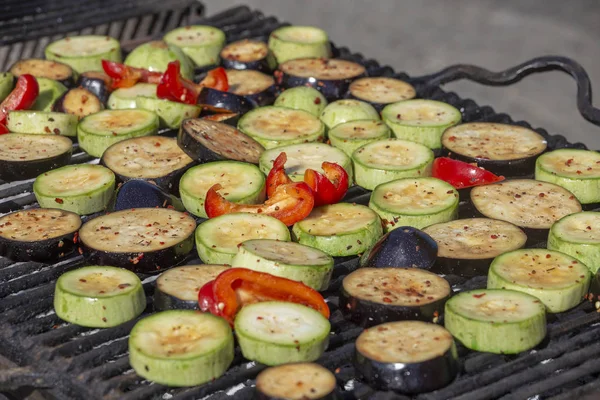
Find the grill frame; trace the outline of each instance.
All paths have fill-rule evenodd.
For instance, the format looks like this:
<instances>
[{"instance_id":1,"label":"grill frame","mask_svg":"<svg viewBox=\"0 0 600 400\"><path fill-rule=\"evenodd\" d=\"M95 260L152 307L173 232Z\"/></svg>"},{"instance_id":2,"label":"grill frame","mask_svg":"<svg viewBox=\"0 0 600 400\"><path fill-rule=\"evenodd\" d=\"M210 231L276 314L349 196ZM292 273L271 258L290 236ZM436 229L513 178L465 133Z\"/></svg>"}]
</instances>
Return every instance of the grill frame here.
<instances>
[{"instance_id":1,"label":"grill frame","mask_svg":"<svg viewBox=\"0 0 600 400\"><path fill-rule=\"evenodd\" d=\"M61 273L82 265L81 255L49 266L41 263L14 263L0 256L0 315L4 323L0 333L0 354L22 366L0 371L0 390L13 390L26 387L40 388L48 398L123 399L159 398L192 399L251 398L253 394L252 379L265 367L243 361L238 348L233 366L223 377L207 385L186 389L167 389L159 385L149 384L130 371L126 356L126 335L137 320L109 329L97 330L61 323L52 311L53 283ZM475 400L502 397L509 399L526 398L543 385L552 390L542 392L542 398L564 399L600 390L600 363L592 358L600 353L600 316L592 303L586 301L572 311L556 316L549 316L549 339L537 349L517 356L503 356L472 352L459 345L462 368L459 380L441 390L415 397L424 400L455 398ZM585 71L571 60L556 57L537 59L501 73L494 73L472 66L455 66L430 76L413 78L351 52L346 47L333 48L338 57L358 62L366 66L370 75L392 76L414 83L419 96L444 101L457 106L463 114L464 121L483 121L511 123L531 128L525 121L514 121L506 114L498 114L489 106L479 106L474 101L443 90L438 85L454 80L466 78L486 84L504 85L513 83L530 73L550 69L560 69L571 74L578 82L578 106L586 118L597 124L600 119L591 105L591 91ZM336 271L327 295L332 307L332 336L330 349L319 362L336 372L340 387L353 390L341 390L341 398L409 399L408 397L388 392L379 392L353 379L353 370L350 363L354 340L362 329L343 319L337 307L336 292L344 275L358 267L356 258L336 259ZM188 20L224 28L230 41L245 37L266 39L270 31L285 24L245 7L238 7L202 20L188 15ZM0 183L0 213L32 205L31 180L9 184ZM466 280L453 276L448 276L453 288L463 290L485 286L485 276ZM571 144L561 135L549 135L544 129L536 128L547 139L550 148L576 147L585 148L582 143ZM368 199L369 192L353 187L346 199L364 204ZM77 150L71 162L96 162L93 158ZM562 392L553 392L551 387L564 381L577 384ZM124 40L123 47L127 50L153 36L147 35L141 39ZM152 293L152 277L143 276L147 295ZM564 373L554 373L560 368Z\"/></svg>"}]
</instances>

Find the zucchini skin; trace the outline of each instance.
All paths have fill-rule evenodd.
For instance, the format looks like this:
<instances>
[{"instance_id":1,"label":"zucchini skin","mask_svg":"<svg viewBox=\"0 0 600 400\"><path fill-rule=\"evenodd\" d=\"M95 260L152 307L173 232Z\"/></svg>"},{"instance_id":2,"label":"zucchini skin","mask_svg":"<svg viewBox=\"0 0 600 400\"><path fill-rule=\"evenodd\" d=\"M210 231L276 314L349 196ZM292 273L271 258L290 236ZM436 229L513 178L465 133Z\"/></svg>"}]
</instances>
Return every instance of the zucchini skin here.
<instances>
[{"instance_id":1,"label":"zucchini skin","mask_svg":"<svg viewBox=\"0 0 600 400\"><path fill-rule=\"evenodd\" d=\"M217 112L230 112L237 113L241 115L246 113L254 108L254 104L244 96L237 95L229 92L225 92L210 88L203 88L200 93L197 100L197 104L203 107L203 110Z\"/></svg>"},{"instance_id":2,"label":"zucchini skin","mask_svg":"<svg viewBox=\"0 0 600 400\"><path fill-rule=\"evenodd\" d=\"M343 98L347 92L350 84L356 79L366 76L365 73L350 78L335 80L330 80L318 79L306 77L302 77L291 75L279 70L276 76L277 83L282 87L286 89L301 86L307 86L318 90L330 102Z\"/></svg>"},{"instance_id":3,"label":"zucchini skin","mask_svg":"<svg viewBox=\"0 0 600 400\"><path fill-rule=\"evenodd\" d=\"M28 242L16 240L11 240L0 236L0 255L4 256L15 261L32 261L45 262L57 260L69 255L75 248L74 240L76 231L58 237L34 242Z\"/></svg>"},{"instance_id":4,"label":"zucchini skin","mask_svg":"<svg viewBox=\"0 0 600 400\"><path fill-rule=\"evenodd\" d=\"M68 165L71 159L72 149L64 153L48 159L24 161L16 161L0 160L0 179L9 182L35 178L40 175L48 171Z\"/></svg>"}]
</instances>

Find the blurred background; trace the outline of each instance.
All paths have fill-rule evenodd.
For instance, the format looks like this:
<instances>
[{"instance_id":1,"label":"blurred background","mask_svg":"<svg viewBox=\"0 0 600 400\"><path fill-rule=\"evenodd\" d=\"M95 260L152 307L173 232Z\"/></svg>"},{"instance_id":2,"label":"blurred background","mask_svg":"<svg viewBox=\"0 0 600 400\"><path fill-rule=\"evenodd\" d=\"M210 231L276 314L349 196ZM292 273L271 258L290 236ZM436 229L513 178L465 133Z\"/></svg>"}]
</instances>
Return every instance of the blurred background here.
<instances>
[{"instance_id":1,"label":"blurred background","mask_svg":"<svg viewBox=\"0 0 600 400\"><path fill-rule=\"evenodd\" d=\"M510 67L537 56L554 54L572 57L583 65L591 76L593 86L600 97L600 0L529 0L525 1L471 0L377 0L365 1L331 0L209 0L205 2L208 15L236 5L244 4L294 24L316 25L326 30L337 45L348 46L351 50L415 76L432 73L452 64L467 63L478 65L496 71ZM446 85L445 89L455 91L463 98L471 97L481 105L490 104L496 111L509 113L515 120L524 119L534 126L546 128L551 134L562 134L572 141L580 141L595 149L600 149L600 128L590 124L581 117L576 108L576 86L569 76L559 71L530 76L518 84L507 87L486 87L466 81ZM600 98L595 105L600 108Z\"/></svg>"}]
</instances>

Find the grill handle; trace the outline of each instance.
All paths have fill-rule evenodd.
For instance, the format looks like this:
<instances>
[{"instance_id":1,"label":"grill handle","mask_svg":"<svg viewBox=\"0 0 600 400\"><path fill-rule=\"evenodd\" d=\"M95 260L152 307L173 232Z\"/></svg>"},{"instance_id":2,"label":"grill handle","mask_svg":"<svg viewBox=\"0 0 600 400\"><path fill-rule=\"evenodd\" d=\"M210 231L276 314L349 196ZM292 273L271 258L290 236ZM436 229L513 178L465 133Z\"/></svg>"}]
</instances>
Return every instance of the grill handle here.
<instances>
[{"instance_id":1,"label":"grill handle","mask_svg":"<svg viewBox=\"0 0 600 400\"><path fill-rule=\"evenodd\" d=\"M580 113L585 119L595 125L600 126L600 109L594 108L592 104L592 91L590 78L585 69L577 62L569 58L560 56L542 56L530 60L511 68L498 72L493 72L478 66L463 64L453 65L433 74L415 78L416 82L426 85L426 90L454 81L466 79L485 85L494 86L506 86L517 82L530 74L555 70L562 71L568 74L577 82L577 106Z\"/></svg>"}]
</instances>

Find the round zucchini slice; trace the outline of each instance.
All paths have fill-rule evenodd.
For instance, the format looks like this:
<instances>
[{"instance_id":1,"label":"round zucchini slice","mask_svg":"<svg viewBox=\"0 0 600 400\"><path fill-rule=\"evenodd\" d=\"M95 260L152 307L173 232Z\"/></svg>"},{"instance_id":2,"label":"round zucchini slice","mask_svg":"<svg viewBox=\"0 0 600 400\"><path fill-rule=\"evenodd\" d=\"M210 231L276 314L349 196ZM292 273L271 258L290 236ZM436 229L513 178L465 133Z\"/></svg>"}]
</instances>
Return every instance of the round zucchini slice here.
<instances>
[{"instance_id":1,"label":"round zucchini slice","mask_svg":"<svg viewBox=\"0 0 600 400\"><path fill-rule=\"evenodd\" d=\"M56 112L30 111L9 111L7 119L7 127L9 131L15 133L38 134L51 134L72 137L76 137L77 133L78 117L74 115Z\"/></svg>"},{"instance_id":2,"label":"round zucchini slice","mask_svg":"<svg viewBox=\"0 0 600 400\"><path fill-rule=\"evenodd\" d=\"M387 139L373 142L362 146L352 153L352 158L354 166L356 183L365 189L372 190L380 184L402 178L421 177L431 176L432 166L434 155L432 150L421 144L399 139Z\"/></svg>"},{"instance_id":3,"label":"round zucchini slice","mask_svg":"<svg viewBox=\"0 0 600 400\"><path fill-rule=\"evenodd\" d=\"M331 57L331 48L327 34L324 30L311 26L285 26L275 30L270 34L268 45L278 63L282 63L286 61L301 58L327 58Z\"/></svg>"},{"instance_id":4,"label":"round zucchini slice","mask_svg":"<svg viewBox=\"0 0 600 400\"><path fill-rule=\"evenodd\" d=\"M331 129L340 124L356 120L371 119L377 120L380 118L378 112L368 103L362 101L349 99L344 99L335 101L327 105L320 115L320 118L330 130Z\"/></svg>"},{"instance_id":5,"label":"round zucchini slice","mask_svg":"<svg viewBox=\"0 0 600 400\"><path fill-rule=\"evenodd\" d=\"M194 76L194 70L193 63L179 47L169 44L164 41L151 41L142 44L133 49L126 58L124 62L126 65L158 72L165 72L169 63L175 61L180 61L181 75L187 79L192 80Z\"/></svg>"},{"instance_id":6,"label":"round zucchini slice","mask_svg":"<svg viewBox=\"0 0 600 400\"><path fill-rule=\"evenodd\" d=\"M229 92L245 97L254 103L258 106L266 106L272 104L275 100L275 81L271 75L267 75L258 71L250 70L227 69L226 72L229 85Z\"/></svg>"},{"instance_id":7,"label":"round zucchini slice","mask_svg":"<svg viewBox=\"0 0 600 400\"><path fill-rule=\"evenodd\" d=\"M132 329L129 339L129 362L136 373L144 378L157 383L170 386L194 386L209 382L223 375L233 361L234 355L234 339L229 324L223 319L212 315L191 310L173 310L160 312L140 320Z\"/></svg>"},{"instance_id":8,"label":"round zucchini slice","mask_svg":"<svg viewBox=\"0 0 600 400\"><path fill-rule=\"evenodd\" d=\"M345 203L315 207L308 217L293 226L293 232L298 243L319 249L332 256L351 256L364 252L375 244L383 234L380 218L374 211L364 205Z\"/></svg>"},{"instance_id":9,"label":"round zucchini slice","mask_svg":"<svg viewBox=\"0 0 600 400\"><path fill-rule=\"evenodd\" d=\"M105 328L117 326L135 318L141 314L146 307L146 298L142 284L137 275L124 269L110 266L88 266L64 273L58 278L55 289L54 302L54 309L59 318L77 325L96 328Z\"/></svg>"},{"instance_id":10,"label":"round zucchini slice","mask_svg":"<svg viewBox=\"0 0 600 400\"><path fill-rule=\"evenodd\" d=\"M451 157L470 163L477 163L477 165L498 175L502 175L506 177L518 177L531 176L534 172L536 158L547 149L547 142L541 135L534 131L520 126L494 123L477 122L461 124L446 130L442 136L442 144L444 149L449 152Z\"/></svg>"},{"instance_id":11,"label":"round zucchini slice","mask_svg":"<svg viewBox=\"0 0 600 400\"><path fill-rule=\"evenodd\" d=\"M328 137L331 145L343 151L351 157L353 152L362 146L380 140L390 138L391 132L388 126L382 121L375 119L366 119L364 120L356 120L344 123L340 123L328 131Z\"/></svg>"},{"instance_id":12,"label":"round zucchini slice","mask_svg":"<svg viewBox=\"0 0 600 400\"><path fill-rule=\"evenodd\" d=\"M24 59L18 61L12 65L9 71L11 73L16 77L26 74L33 75L37 79L42 78L55 81L66 87L72 87L75 82L75 74L72 68L68 65L57 61L42 59Z\"/></svg>"},{"instance_id":13,"label":"round zucchini slice","mask_svg":"<svg viewBox=\"0 0 600 400\"><path fill-rule=\"evenodd\" d=\"M104 210L107 206L113 194L115 187L115 176L113 172L103 166L86 164L69 165L50 171L38 176L33 185L33 191L37 200L41 207L61 209L83 215L90 214Z\"/></svg>"},{"instance_id":14,"label":"round zucchini slice","mask_svg":"<svg viewBox=\"0 0 600 400\"><path fill-rule=\"evenodd\" d=\"M411 99L416 96L416 92L413 86L401 80L387 77L367 77L358 79L351 83L348 91L349 97L370 103L379 113L387 105L393 103Z\"/></svg>"},{"instance_id":15,"label":"round zucchini slice","mask_svg":"<svg viewBox=\"0 0 600 400\"><path fill-rule=\"evenodd\" d=\"M381 218L386 232L404 226L410 226L420 229L433 224L451 221L458 217L459 194L457 190L451 185L441 180L434 178L405 178L378 185L373 191L370 198L369 205Z\"/></svg>"},{"instance_id":16,"label":"round zucchini slice","mask_svg":"<svg viewBox=\"0 0 600 400\"><path fill-rule=\"evenodd\" d=\"M555 250L569 255L581 262L594 274L600 269L600 212L581 212L569 215L554 223L550 229L547 243L548 249Z\"/></svg>"},{"instance_id":17,"label":"round zucchini slice","mask_svg":"<svg viewBox=\"0 0 600 400\"><path fill-rule=\"evenodd\" d=\"M238 122L238 130L253 138L267 149L288 145L310 142L319 142L324 140L325 134L325 126L319 119L307 112L283 107L268 106L255 109L244 115Z\"/></svg>"},{"instance_id":18,"label":"round zucchini slice","mask_svg":"<svg viewBox=\"0 0 600 400\"><path fill-rule=\"evenodd\" d=\"M508 289L527 293L541 300L548 311L554 313L566 311L580 304L587 292L590 284L591 274L586 266L568 255L555 251L543 249L523 249L502 254L493 261L490 267L487 285L488 289Z\"/></svg>"},{"instance_id":19,"label":"round zucchini slice","mask_svg":"<svg viewBox=\"0 0 600 400\"><path fill-rule=\"evenodd\" d=\"M238 252L232 261L232 267L246 268L302 282L306 285L320 291L327 289L333 271L334 263L333 257L315 248L295 243L269 239L256 239L243 242L239 247Z\"/></svg>"},{"instance_id":20,"label":"round zucchini slice","mask_svg":"<svg viewBox=\"0 0 600 400\"><path fill-rule=\"evenodd\" d=\"M245 213L231 213L207 220L199 225L195 235L198 254L203 262L213 264L226 264L231 265L241 243L253 239L270 239L284 241L291 241L290 233L286 225L275 218L266 215Z\"/></svg>"},{"instance_id":21,"label":"round zucchini slice","mask_svg":"<svg viewBox=\"0 0 600 400\"><path fill-rule=\"evenodd\" d=\"M528 294L512 290L482 289L458 293L446 303L444 320L446 329L466 347L472 350L500 354L516 354L533 348L543 340L546 334L546 324L545 305L538 299Z\"/></svg>"},{"instance_id":22,"label":"round zucchini slice","mask_svg":"<svg viewBox=\"0 0 600 400\"><path fill-rule=\"evenodd\" d=\"M317 90L311 87L301 86L290 88L280 94L275 101L274 106L283 107L306 111L317 117L319 117L328 103L326 98Z\"/></svg>"},{"instance_id":23,"label":"round zucchini slice","mask_svg":"<svg viewBox=\"0 0 600 400\"><path fill-rule=\"evenodd\" d=\"M69 163L72 153L72 141L64 136L46 135L18 134L14 133L10 134L0 135L0 179L9 182L34 178L43 173L66 165Z\"/></svg>"},{"instance_id":24,"label":"round zucchini slice","mask_svg":"<svg viewBox=\"0 0 600 400\"><path fill-rule=\"evenodd\" d=\"M199 165L191 168L184 173L180 182L180 195L186 210L197 216L207 218L205 210L205 200L208 190L216 184L221 184L222 188L220 191L227 200L243 204L261 204L266 198L266 180L259 168L254 165L236 161L218 161Z\"/></svg>"},{"instance_id":25,"label":"round zucchini slice","mask_svg":"<svg viewBox=\"0 0 600 400\"><path fill-rule=\"evenodd\" d=\"M34 208L15 212L0 217L0 254L16 261L35 261L48 262L68 255L73 249L73 240L82 223L79 215L64 210L52 209Z\"/></svg>"},{"instance_id":26,"label":"round zucchini slice","mask_svg":"<svg viewBox=\"0 0 600 400\"><path fill-rule=\"evenodd\" d=\"M196 25L186 26L175 29L167 33L163 38L165 42L179 48L194 62L195 66L200 67L215 65L219 63L219 54L226 41L225 33L221 30L212 26Z\"/></svg>"},{"instance_id":27,"label":"round zucchini slice","mask_svg":"<svg viewBox=\"0 0 600 400\"><path fill-rule=\"evenodd\" d=\"M328 344L330 329L330 323L324 316L317 311L303 305L287 302L268 301L251 304L242 308L235 318L234 327L235 333L243 355L246 359L256 361L270 366L296 362L316 361L324 352Z\"/></svg>"},{"instance_id":28,"label":"round zucchini slice","mask_svg":"<svg viewBox=\"0 0 600 400\"><path fill-rule=\"evenodd\" d=\"M110 94L107 105L109 109L132 109L137 107L137 98L141 96L148 97L156 97L156 90L158 85L149 83L139 83L131 87L117 89Z\"/></svg>"},{"instance_id":29,"label":"round zucchini slice","mask_svg":"<svg viewBox=\"0 0 600 400\"><path fill-rule=\"evenodd\" d=\"M79 241L83 255L90 264L109 264L143 273L156 273L178 264L193 249L193 235L196 225L194 218L186 214L171 209L161 208L142 208L118 211L95 218L85 223L79 231Z\"/></svg>"},{"instance_id":30,"label":"round zucchini slice","mask_svg":"<svg viewBox=\"0 0 600 400\"><path fill-rule=\"evenodd\" d=\"M292 363L268 368L259 374L256 379L256 383L257 399L262 400L286 399L295 400L332 400L336 399L335 392L337 387L336 378L332 372L318 364L312 363Z\"/></svg>"},{"instance_id":31,"label":"round zucchini slice","mask_svg":"<svg viewBox=\"0 0 600 400\"><path fill-rule=\"evenodd\" d=\"M360 268L346 276L343 280L339 306L343 313L353 322L364 327L369 327L390 321L407 320L437 321L437 317L443 312L445 302L450 298L452 291L449 283L443 278L433 273L417 268L407 268L392 267L388 268Z\"/></svg>"},{"instance_id":32,"label":"round zucchini slice","mask_svg":"<svg viewBox=\"0 0 600 400\"><path fill-rule=\"evenodd\" d=\"M400 392L413 394L432 391L442 388L452 382L459 372L458 354L452 335L441 326L429 323L417 321L401 321L382 324L374 328L363 331L356 341L356 347L354 357L354 366L360 379L381 390L392 390Z\"/></svg>"},{"instance_id":33,"label":"round zucchini slice","mask_svg":"<svg viewBox=\"0 0 600 400\"><path fill-rule=\"evenodd\" d=\"M146 96L140 95L136 97L136 108L154 112L158 116L160 123L160 128L179 129L183 121L188 118L195 118L199 116L201 110L199 106L170 101L169 100L159 99L153 96Z\"/></svg>"},{"instance_id":34,"label":"round zucchini slice","mask_svg":"<svg viewBox=\"0 0 600 400\"><path fill-rule=\"evenodd\" d=\"M91 35L82 35L63 38L48 45L45 49L45 58L66 64L73 68L77 73L82 73L88 71L102 71L102 60L121 62L121 50L119 41L109 36Z\"/></svg>"},{"instance_id":35,"label":"round zucchini slice","mask_svg":"<svg viewBox=\"0 0 600 400\"><path fill-rule=\"evenodd\" d=\"M277 64L273 56L270 52L267 43L261 41L249 39L243 39L231 43L227 45L221 50L220 55L223 66L228 69L245 70L254 70L270 74Z\"/></svg>"}]
</instances>

